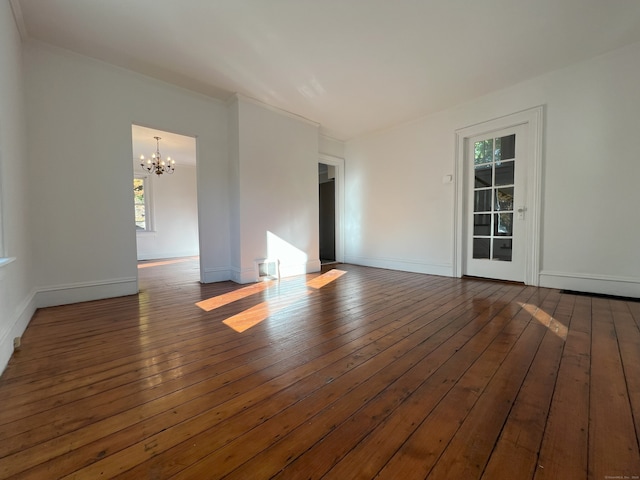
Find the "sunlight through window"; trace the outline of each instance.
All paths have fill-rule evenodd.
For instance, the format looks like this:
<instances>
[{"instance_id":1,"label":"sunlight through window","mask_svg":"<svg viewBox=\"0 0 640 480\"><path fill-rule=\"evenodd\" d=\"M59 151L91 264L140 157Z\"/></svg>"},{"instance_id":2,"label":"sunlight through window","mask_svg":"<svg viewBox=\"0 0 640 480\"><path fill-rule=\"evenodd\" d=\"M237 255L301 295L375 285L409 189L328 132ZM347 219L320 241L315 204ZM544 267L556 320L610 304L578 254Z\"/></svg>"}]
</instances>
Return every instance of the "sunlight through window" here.
<instances>
[{"instance_id":1,"label":"sunlight through window","mask_svg":"<svg viewBox=\"0 0 640 480\"><path fill-rule=\"evenodd\" d=\"M192 258L180 258L178 259L168 260L149 262L139 263L138 265L138 269L167 265L185 262L192 260Z\"/></svg>"},{"instance_id":2,"label":"sunlight through window","mask_svg":"<svg viewBox=\"0 0 640 480\"><path fill-rule=\"evenodd\" d=\"M241 333L258 324L270 316L285 309L323 287L339 278L347 272L337 269L333 269L306 282L299 292L291 294L285 299L277 295L271 300L264 301L224 320L224 324ZM243 299L267 290L273 285L277 285L279 281L270 281L253 284L243 288L195 303L198 307L208 312L238 300Z\"/></svg>"},{"instance_id":3,"label":"sunlight through window","mask_svg":"<svg viewBox=\"0 0 640 480\"><path fill-rule=\"evenodd\" d=\"M324 274L319 276L314 279L307 282L307 286L312 288L319 289L328 284L332 282L346 273L346 271L338 270L339 269L334 269L329 271Z\"/></svg>"},{"instance_id":4,"label":"sunlight through window","mask_svg":"<svg viewBox=\"0 0 640 480\"><path fill-rule=\"evenodd\" d=\"M518 302L521 307L540 323L551 331L563 340L566 341L568 330L567 326L558 321L552 316L537 306L530 304Z\"/></svg>"},{"instance_id":5,"label":"sunlight through window","mask_svg":"<svg viewBox=\"0 0 640 480\"><path fill-rule=\"evenodd\" d=\"M276 298L274 301L265 301L246 310L223 321L223 323L240 333L260 323L272 315L287 308L312 292L305 291L285 301L278 302Z\"/></svg>"},{"instance_id":6,"label":"sunlight through window","mask_svg":"<svg viewBox=\"0 0 640 480\"><path fill-rule=\"evenodd\" d=\"M258 283L227 293L201 301L196 303L197 306L206 311L210 311L233 302L250 296L263 291L270 286L270 282L266 281L264 282Z\"/></svg>"}]
</instances>

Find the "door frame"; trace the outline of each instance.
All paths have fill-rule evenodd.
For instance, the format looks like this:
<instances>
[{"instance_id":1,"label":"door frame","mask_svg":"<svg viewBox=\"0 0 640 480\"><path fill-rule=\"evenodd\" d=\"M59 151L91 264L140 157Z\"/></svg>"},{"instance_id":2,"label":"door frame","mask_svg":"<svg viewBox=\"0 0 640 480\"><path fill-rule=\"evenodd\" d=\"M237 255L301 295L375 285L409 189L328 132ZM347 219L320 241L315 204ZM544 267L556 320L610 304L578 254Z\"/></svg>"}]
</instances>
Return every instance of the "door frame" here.
<instances>
[{"instance_id":1,"label":"door frame","mask_svg":"<svg viewBox=\"0 0 640 480\"><path fill-rule=\"evenodd\" d=\"M344 212L345 204L344 185L345 181L344 176L345 162L344 158L323 154L319 154L318 163L330 165L335 167L335 248L336 263L344 263L344 220L345 216Z\"/></svg>"},{"instance_id":2,"label":"door frame","mask_svg":"<svg viewBox=\"0 0 640 480\"><path fill-rule=\"evenodd\" d=\"M527 162L526 182L527 186L526 198L525 235L524 284L539 286L540 258L542 172L543 126L544 106L538 106L533 108L459 129L455 131L456 143L455 166L456 176L454 210L454 241L453 272L455 277L461 278L465 270L467 237L467 222L468 166L466 161L470 147L469 139L478 136L520 125L525 125L528 131L528 140L526 148Z\"/></svg>"}]
</instances>

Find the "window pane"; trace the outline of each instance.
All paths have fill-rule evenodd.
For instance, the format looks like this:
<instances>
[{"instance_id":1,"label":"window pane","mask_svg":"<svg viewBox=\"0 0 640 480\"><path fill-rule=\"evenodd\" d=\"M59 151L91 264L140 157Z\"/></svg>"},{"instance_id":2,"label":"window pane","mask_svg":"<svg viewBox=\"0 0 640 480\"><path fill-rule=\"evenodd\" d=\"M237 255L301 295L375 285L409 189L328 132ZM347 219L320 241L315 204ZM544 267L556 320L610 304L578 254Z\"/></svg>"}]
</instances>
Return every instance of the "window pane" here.
<instances>
[{"instance_id":1,"label":"window pane","mask_svg":"<svg viewBox=\"0 0 640 480\"><path fill-rule=\"evenodd\" d=\"M145 205L135 205L135 219L136 229L142 230L146 230L145 207Z\"/></svg>"},{"instance_id":2,"label":"window pane","mask_svg":"<svg viewBox=\"0 0 640 480\"><path fill-rule=\"evenodd\" d=\"M506 162L496 163L495 168L495 185L514 185L514 162L512 161Z\"/></svg>"},{"instance_id":3,"label":"window pane","mask_svg":"<svg viewBox=\"0 0 640 480\"><path fill-rule=\"evenodd\" d=\"M487 238L473 238L473 258L482 259L490 259L490 244L491 240Z\"/></svg>"},{"instance_id":4,"label":"window pane","mask_svg":"<svg viewBox=\"0 0 640 480\"><path fill-rule=\"evenodd\" d=\"M474 230L473 234L477 236L482 235L491 236L491 214L474 214Z\"/></svg>"},{"instance_id":5,"label":"window pane","mask_svg":"<svg viewBox=\"0 0 640 480\"><path fill-rule=\"evenodd\" d=\"M512 261L512 239L493 239L493 259L503 261Z\"/></svg>"},{"instance_id":6,"label":"window pane","mask_svg":"<svg viewBox=\"0 0 640 480\"><path fill-rule=\"evenodd\" d=\"M147 230L146 217L146 208L144 186L145 188L145 182L143 178L134 178L133 182L134 198L134 202L135 222L137 230Z\"/></svg>"},{"instance_id":7,"label":"window pane","mask_svg":"<svg viewBox=\"0 0 640 480\"><path fill-rule=\"evenodd\" d=\"M492 199L492 189L486 189L484 190L476 190L474 193L474 212L480 212L491 211Z\"/></svg>"},{"instance_id":8,"label":"window pane","mask_svg":"<svg viewBox=\"0 0 640 480\"><path fill-rule=\"evenodd\" d=\"M479 165L475 166L475 187L478 188L487 187L492 185L492 164L484 165Z\"/></svg>"},{"instance_id":9,"label":"window pane","mask_svg":"<svg viewBox=\"0 0 640 480\"><path fill-rule=\"evenodd\" d=\"M507 187L503 188L496 189L495 202L495 211L512 211L514 202L513 203L514 187Z\"/></svg>"},{"instance_id":10,"label":"window pane","mask_svg":"<svg viewBox=\"0 0 640 480\"><path fill-rule=\"evenodd\" d=\"M496 138L495 157L495 161L502 160L513 159L515 156L515 134L512 135Z\"/></svg>"},{"instance_id":11,"label":"window pane","mask_svg":"<svg viewBox=\"0 0 640 480\"><path fill-rule=\"evenodd\" d=\"M134 195L134 204L144 204L144 180L139 178L135 178L133 183Z\"/></svg>"},{"instance_id":12,"label":"window pane","mask_svg":"<svg viewBox=\"0 0 640 480\"><path fill-rule=\"evenodd\" d=\"M493 139L489 139L479 142L475 142L474 147L474 164L481 164L491 162L493 161Z\"/></svg>"},{"instance_id":13,"label":"window pane","mask_svg":"<svg viewBox=\"0 0 640 480\"><path fill-rule=\"evenodd\" d=\"M512 236L512 227L513 213L500 213L494 215L494 236Z\"/></svg>"}]
</instances>

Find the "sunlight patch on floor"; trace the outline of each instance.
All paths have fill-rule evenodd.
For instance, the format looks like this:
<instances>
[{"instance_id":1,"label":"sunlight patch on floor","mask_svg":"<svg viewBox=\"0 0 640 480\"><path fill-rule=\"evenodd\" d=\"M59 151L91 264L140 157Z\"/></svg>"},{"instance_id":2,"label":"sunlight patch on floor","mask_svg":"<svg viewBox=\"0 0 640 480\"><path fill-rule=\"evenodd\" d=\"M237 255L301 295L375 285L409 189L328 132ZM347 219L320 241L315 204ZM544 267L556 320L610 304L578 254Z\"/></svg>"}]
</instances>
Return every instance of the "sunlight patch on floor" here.
<instances>
[{"instance_id":1,"label":"sunlight patch on floor","mask_svg":"<svg viewBox=\"0 0 640 480\"><path fill-rule=\"evenodd\" d=\"M224 320L223 323L232 328L237 332L241 333L260 323L269 317L287 308L301 299L309 295L312 291L304 291L293 297L284 301L276 299L273 301L265 301Z\"/></svg>"},{"instance_id":2,"label":"sunlight patch on floor","mask_svg":"<svg viewBox=\"0 0 640 480\"><path fill-rule=\"evenodd\" d=\"M200 308L206 311L210 311L233 302L250 296L263 291L269 287L271 283L270 281L266 281L247 286L234 291L230 292L195 303Z\"/></svg>"},{"instance_id":3,"label":"sunlight patch on floor","mask_svg":"<svg viewBox=\"0 0 640 480\"><path fill-rule=\"evenodd\" d=\"M178 258L176 259L165 260L159 261L148 262L138 263L138 269L168 265L187 262L192 260L192 258Z\"/></svg>"},{"instance_id":4,"label":"sunlight patch on floor","mask_svg":"<svg viewBox=\"0 0 640 480\"><path fill-rule=\"evenodd\" d=\"M346 271L335 269L333 269L307 282L307 286L312 288L319 289L332 282L346 273Z\"/></svg>"},{"instance_id":5,"label":"sunlight patch on floor","mask_svg":"<svg viewBox=\"0 0 640 480\"><path fill-rule=\"evenodd\" d=\"M541 324L546 327L564 341L566 341L568 330L567 326L558 321L552 316L537 306L530 304L518 302L519 305Z\"/></svg>"},{"instance_id":6,"label":"sunlight patch on floor","mask_svg":"<svg viewBox=\"0 0 640 480\"><path fill-rule=\"evenodd\" d=\"M309 281L304 285L308 288L287 299L280 297L262 302L226 319L223 323L236 331L241 333L258 324L270 316L288 307L344 275L346 271L333 269ZM206 311L210 311L233 302L261 292L267 289L278 281L272 281L253 284L228 293L207 299L196 303L197 306Z\"/></svg>"}]
</instances>

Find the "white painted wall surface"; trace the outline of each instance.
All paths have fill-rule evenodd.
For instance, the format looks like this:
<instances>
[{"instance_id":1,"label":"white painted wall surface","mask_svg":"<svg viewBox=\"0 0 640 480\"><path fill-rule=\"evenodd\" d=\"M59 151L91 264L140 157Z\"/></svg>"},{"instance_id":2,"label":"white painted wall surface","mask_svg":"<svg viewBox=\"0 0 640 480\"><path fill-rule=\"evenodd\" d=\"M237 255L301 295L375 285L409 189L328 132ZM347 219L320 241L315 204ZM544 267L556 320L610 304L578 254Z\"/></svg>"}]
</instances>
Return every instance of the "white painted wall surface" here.
<instances>
[{"instance_id":1,"label":"white painted wall surface","mask_svg":"<svg viewBox=\"0 0 640 480\"><path fill-rule=\"evenodd\" d=\"M239 133L236 164L239 193L235 197L239 202L239 230L235 236L240 239L239 264L235 266L234 280L244 284L256 280L256 260L268 258L279 260L281 276L288 276L320 270L318 230L318 126L243 98L238 97L236 107Z\"/></svg>"},{"instance_id":2,"label":"white painted wall surface","mask_svg":"<svg viewBox=\"0 0 640 480\"><path fill-rule=\"evenodd\" d=\"M165 174L159 177L154 174L147 175L148 181L151 185L151 203L153 219L153 232L137 231L137 259L141 260L171 258L198 255L198 247L197 182L196 167L189 165L178 165L172 175ZM141 169L137 159L134 163L134 173Z\"/></svg>"},{"instance_id":3,"label":"white painted wall surface","mask_svg":"<svg viewBox=\"0 0 640 480\"><path fill-rule=\"evenodd\" d=\"M22 50L20 38L13 17L9 2L0 2L0 202L4 252L0 252L0 256L11 257L16 259L0 267L0 373L4 369L13 351L13 338L21 336L35 310L34 285L31 269L31 250L28 220L30 214L29 201L29 194L32 190L27 175L26 122L24 100L24 77L21 58Z\"/></svg>"},{"instance_id":4,"label":"white painted wall surface","mask_svg":"<svg viewBox=\"0 0 640 480\"><path fill-rule=\"evenodd\" d=\"M640 254L637 249L640 236L640 189L637 185L640 174L636 137L640 104L640 44L635 44L486 96L452 109L389 130L348 141L346 147L346 230L346 261L363 264L452 276L454 185L441 183L443 176L454 173L455 149L454 131L461 128L540 105L545 105L545 122L543 162L542 242L540 284L546 286L640 297Z\"/></svg>"},{"instance_id":5,"label":"white painted wall surface","mask_svg":"<svg viewBox=\"0 0 640 480\"><path fill-rule=\"evenodd\" d=\"M25 50L30 169L33 207L35 277L39 283L38 303L43 306L133 293L137 292L136 233L132 218L133 211L131 125L136 124L197 137L198 179L198 206L202 276L209 281L229 278L229 230L227 175L227 129L226 106L220 102L87 58L40 44L30 44Z\"/></svg>"},{"instance_id":6,"label":"white painted wall surface","mask_svg":"<svg viewBox=\"0 0 640 480\"><path fill-rule=\"evenodd\" d=\"M345 145L343 141L335 139L325 135L321 134L319 136L319 153L321 154L339 158L344 158Z\"/></svg>"}]
</instances>

